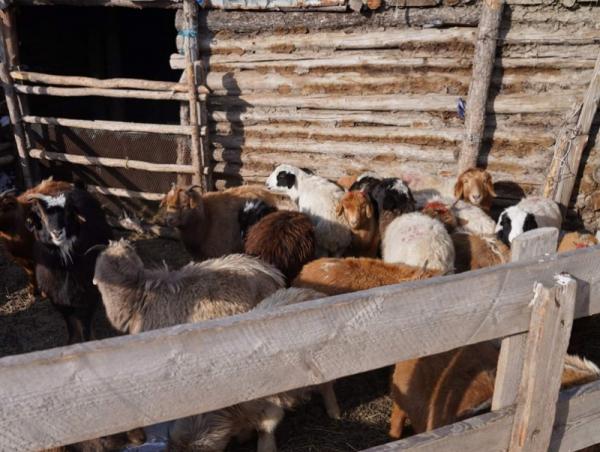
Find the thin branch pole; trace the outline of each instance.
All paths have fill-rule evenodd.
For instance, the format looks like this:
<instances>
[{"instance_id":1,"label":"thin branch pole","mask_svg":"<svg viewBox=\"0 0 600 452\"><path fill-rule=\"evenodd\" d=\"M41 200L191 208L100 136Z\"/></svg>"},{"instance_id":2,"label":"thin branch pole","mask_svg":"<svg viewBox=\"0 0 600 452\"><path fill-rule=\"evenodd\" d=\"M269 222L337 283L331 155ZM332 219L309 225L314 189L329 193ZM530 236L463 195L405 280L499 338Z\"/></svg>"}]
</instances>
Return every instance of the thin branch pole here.
<instances>
[{"instance_id":1,"label":"thin branch pole","mask_svg":"<svg viewBox=\"0 0 600 452\"><path fill-rule=\"evenodd\" d=\"M72 127L86 129L112 131L137 132L167 134L190 135L191 131L189 126L171 125L166 124L138 123L113 121L93 120L85 120L65 118L58 118L34 116L29 115L22 118L23 122L27 123L36 124L59 125L59 126Z\"/></svg>"},{"instance_id":2,"label":"thin branch pole","mask_svg":"<svg viewBox=\"0 0 600 452\"><path fill-rule=\"evenodd\" d=\"M195 170L191 166L171 164L158 164L135 160L119 159L103 157L92 157L44 151L39 149L33 149L28 153L31 158L53 161L62 161L80 165L102 166L131 169L135 169L152 172L163 172L186 173L193 174Z\"/></svg>"},{"instance_id":3,"label":"thin branch pole","mask_svg":"<svg viewBox=\"0 0 600 452\"><path fill-rule=\"evenodd\" d=\"M504 4L504 0L484 0L482 10L474 56L472 77L469 89L465 122L465 137L458 163L458 172L460 173L470 167L476 167L484 132L489 89L495 60L497 42Z\"/></svg>"},{"instance_id":4,"label":"thin branch pole","mask_svg":"<svg viewBox=\"0 0 600 452\"><path fill-rule=\"evenodd\" d=\"M80 88L29 85L15 84L15 91L22 94L41 95L68 97L90 96L145 99L156 100L185 100L189 96L185 93L171 92L167 91L145 90L121 89L87 88L88 87Z\"/></svg>"},{"instance_id":5,"label":"thin branch pole","mask_svg":"<svg viewBox=\"0 0 600 452\"><path fill-rule=\"evenodd\" d=\"M184 0L183 5L183 10L184 28L182 31L184 38L184 50L186 61L186 77L188 88L188 94L190 125L192 126L191 145L191 153L192 165L195 171L192 182L201 186L203 191L207 191L207 187L204 179L204 164L202 157L202 151L199 133L198 102L198 98L194 72L194 63L197 59L199 54L198 45L198 24L197 20L198 16L198 6L194 0Z\"/></svg>"},{"instance_id":6,"label":"thin branch pole","mask_svg":"<svg viewBox=\"0 0 600 452\"><path fill-rule=\"evenodd\" d=\"M27 148L24 129L21 120L21 113L18 100L15 91L12 78L10 76L10 62L14 61L13 46L8 44L10 34L11 22L10 13L5 10L0 12L0 79L5 95L7 107L14 131L14 135L24 180L26 187L31 187L33 184L29 162L27 156Z\"/></svg>"},{"instance_id":7,"label":"thin branch pole","mask_svg":"<svg viewBox=\"0 0 600 452\"><path fill-rule=\"evenodd\" d=\"M551 166L546 181L544 196L551 198L561 205L563 215L566 214L576 181L583 152L588 144L590 129L600 103L600 53L597 59L592 77L582 103L575 106L569 113L564 125L558 134Z\"/></svg>"}]
</instances>

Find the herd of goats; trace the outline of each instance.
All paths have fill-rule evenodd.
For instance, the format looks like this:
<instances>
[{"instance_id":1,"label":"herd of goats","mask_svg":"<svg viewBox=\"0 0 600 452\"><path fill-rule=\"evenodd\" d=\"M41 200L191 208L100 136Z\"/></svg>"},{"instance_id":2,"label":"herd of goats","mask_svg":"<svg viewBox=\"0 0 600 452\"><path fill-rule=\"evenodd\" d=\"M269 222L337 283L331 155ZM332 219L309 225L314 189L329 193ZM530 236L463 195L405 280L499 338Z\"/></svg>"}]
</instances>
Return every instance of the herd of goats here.
<instances>
[{"instance_id":1,"label":"herd of goats","mask_svg":"<svg viewBox=\"0 0 600 452\"><path fill-rule=\"evenodd\" d=\"M180 239L194 261L178 269L146 267L129 241L122 239L115 242L100 203L80 185L49 179L17 196L13 191L0 194L0 238L8 255L28 274L32 294L48 299L66 321L69 344L93 339L92 319L102 303L111 325L118 331L132 334L183 323L196 322L257 310L273 310L285 305L371 288L508 263L512 241L523 232L540 227L561 227L562 217L558 205L547 198L528 197L502 211L496 222L489 216L495 194L490 173L474 167L458 176L454 198L414 192L400 178L382 178L372 173L344 177L334 182L291 165L279 165L268 178L265 186L244 186L203 194L195 187L172 187L161 202L156 220L179 231ZM396 364L391 385L392 408L389 435L400 439L407 419L416 433L431 430L490 408L499 346L491 341ZM233 438L246 439L256 431L259 452L276 451L275 431L286 410L294 407L316 390L322 394L328 416L338 418L341 414L331 382L312 388L302 388L175 421L169 431L169 450L223 451ZM600 369L585 359L567 354L562 380L563 387L598 379ZM145 440L142 429L93 440L104 451ZM596 236L583 232L562 232L558 252L598 244ZM68 446L60 450L82 450Z\"/></svg>"}]
</instances>

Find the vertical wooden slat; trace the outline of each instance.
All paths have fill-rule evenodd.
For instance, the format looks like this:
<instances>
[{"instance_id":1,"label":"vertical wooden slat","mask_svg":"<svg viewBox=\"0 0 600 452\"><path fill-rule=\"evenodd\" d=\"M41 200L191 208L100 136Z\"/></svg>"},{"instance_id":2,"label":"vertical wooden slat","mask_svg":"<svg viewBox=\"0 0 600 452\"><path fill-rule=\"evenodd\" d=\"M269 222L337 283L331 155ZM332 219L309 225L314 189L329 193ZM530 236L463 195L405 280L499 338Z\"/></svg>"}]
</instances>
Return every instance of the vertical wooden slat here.
<instances>
[{"instance_id":1,"label":"vertical wooden slat","mask_svg":"<svg viewBox=\"0 0 600 452\"><path fill-rule=\"evenodd\" d=\"M551 198L561 205L563 215L566 214L576 181L583 152L589 140L589 133L600 102L600 55L599 53L591 80L582 103L576 106L557 136L552 163L546 181L544 192L544 196Z\"/></svg>"},{"instance_id":2,"label":"vertical wooden slat","mask_svg":"<svg viewBox=\"0 0 600 452\"><path fill-rule=\"evenodd\" d=\"M473 69L467 101L465 123L465 136L458 163L458 173L477 165L478 156L482 141L485 125L488 94L495 58L499 28L501 21L504 4L504 0L484 0L483 3L473 61Z\"/></svg>"},{"instance_id":3,"label":"vertical wooden slat","mask_svg":"<svg viewBox=\"0 0 600 452\"><path fill-rule=\"evenodd\" d=\"M557 275L554 287L548 289L541 284L536 285L529 333L526 346L525 361L517 401L517 405L510 442L509 451L546 452L550 442L561 381L561 376L573 321L577 286L576 280L568 275Z\"/></svg>"},{"instance_id":4,"label":"vertical wooden slat","mask_svg":"<svg viewBox=\"0 0 600 452\"><path fill-rule=\"evenodd\" d=\"M3 9L0 13L0 79L5 95L9 115L13 126L15 141L18 153L24 181L27 187L32 187L32 180L31 171L27 154L27 145L25 133L22 122L22 113L13 85L13 81L10 75L10 64L16 60L15 49L16 43L13 42L14 33L11 31L14 27L11 13Z\"/></svg>"},{"instance_id":5,"label":"vertical wooden slat","mask_svg":"<svg viewBox=\"0 0 600 452\"><path fill-rule=\"evenodd\" d=\"M523 367L527 332L503 339L499 356L495 386L492 404L492 410L498 410L514 404L516 400L519 383ZM555 228L540 228L523 234L515 238L511 245L512 261L528 260L556 251L559 231Z\"/></svg>"},{"instance_id":6,"label":"vertical wooden slat","mask_svg":"<svg viewBox=\"0 0 600 452\"><path fill-rule=\"evenodd\" d=\"M200 141L200 148L205 181L207 190L214 190L212 171L212 157L210 149L208 119L208 107L207 103L208 95L199 99L198 107L199 107L200 128L201 132ZM206 86L207 80L207 72L203 61L200 60L195 63L196 86Z\"/></svg>"},{"instance_id":7,"label":"vertical wooden slat","mask_svg":"<svg viewBox=\"0 0 600 452\"><path fill-rule=\"evenodd\" d=\"M195 0L184 0L183 5L183 15L184 29L179 32L183 34L186 66L185 73L188 87L190 124L196 126L192 128L191 139L191 159L195 172L191 179L193 183L201 186L204 192L207 188L204 179L204 166L200 138L200 128L198 112L198 96L195 82L194 63L198 58L199 53L198 46L198 6Z\"/></svg>"},{"instance_id":8,"label":"vertical wooden slat","mask_svg":"<svg viewBox=\"0 0 600 452\"><path fill-rule=\"evenodd\" d=\"M188 151L189 153L191 136L184 137L179 137L177 147L177 158L176 162L181 165L190 163L189 159L186 158ZM185 101L180 103L180 125L185 126L190 126L189 102ZM190 179L189 175L177 174L177 184L181 186L189 185ZM180 78L179 83L183 84L187 83L186 72L184 71Z\"/></svg>"}]
</instances>

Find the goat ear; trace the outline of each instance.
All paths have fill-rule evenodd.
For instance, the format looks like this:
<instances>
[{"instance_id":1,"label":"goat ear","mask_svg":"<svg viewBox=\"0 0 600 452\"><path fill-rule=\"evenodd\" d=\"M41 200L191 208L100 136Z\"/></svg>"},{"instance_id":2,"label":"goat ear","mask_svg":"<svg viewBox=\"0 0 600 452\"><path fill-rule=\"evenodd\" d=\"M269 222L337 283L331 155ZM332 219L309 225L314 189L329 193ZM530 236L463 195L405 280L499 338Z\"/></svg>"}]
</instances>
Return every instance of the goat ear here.
<instances>
[{"instance_id":1,"label":"goat ear","mask_svg":"<svg viewBox=\"0 0 600 452\"><path fill-rule=\"evenodd\" d=\"M488 175L486 178L485 182L485 186L487 190L490 194L491 196L496 197L497 195L493 186L493 184L491 176Z\"/></svg>"},{"instance_id":2,"label":"goat ear","mask_svg":"<svg viewBox=\"0 0 600 452\"><path fill-rule=\"evenodd\" d=\"M373 207L371 202L367 202L365 212L368 219L371 219L374 215Z\"/></svg>"},{"instance_id":3,"label":"goat ear","mask_svg":"<svg viewBox=\"0 0 600 452\"><path fill-rule=\"evenodd\" d=\"M464 184L462 178L463 177L459 177L455 185L454 190L454 195L456 199L462 199L464 194Z\"/></svg>"}]
</instances>

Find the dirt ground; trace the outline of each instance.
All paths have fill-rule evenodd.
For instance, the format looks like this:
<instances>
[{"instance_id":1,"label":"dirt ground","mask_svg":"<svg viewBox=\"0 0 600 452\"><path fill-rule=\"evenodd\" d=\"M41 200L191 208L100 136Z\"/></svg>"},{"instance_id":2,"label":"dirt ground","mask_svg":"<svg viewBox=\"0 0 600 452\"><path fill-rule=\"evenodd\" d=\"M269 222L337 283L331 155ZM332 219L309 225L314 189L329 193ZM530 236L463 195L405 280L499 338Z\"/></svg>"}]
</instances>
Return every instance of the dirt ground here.
<instances>
[{"instance_id":1,"label":"dirt ground","mask_svg":"<svg viewBox=\"0 0 600 452\"><path fill-rule=\"evenodd\" d=\"M342 419L333 421L326 416L320 397L316 394L310 402L287 414L277 432L279 451L303 451L336 452L358 450L388 442L387 433L391 403L388 392L391 367L345 378L336 383L336 390L342 411ZM34 300L25 289L26 280L23 272L9 261L0 246L0 357L62 346L66 340L66 329L60 315L55 311L47 300ZM188 263L189 257L177 241L142 238L136 238L134 242L143 260L147 263L161 264L163 259L172 269ZM570 352L580 354L600 364L600 342L597 338L600 330L600 321L595 317L576 322ZM98 313L95 323L95 331L98 338L110 337L118 334L109 325L103 313ZM227 450L244 452L255 450L255 440L241 445L233 444Z\"/></svg>"}]
</instances>

